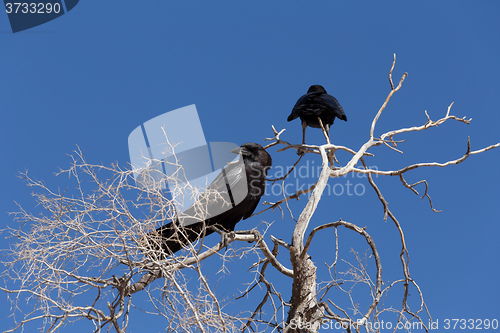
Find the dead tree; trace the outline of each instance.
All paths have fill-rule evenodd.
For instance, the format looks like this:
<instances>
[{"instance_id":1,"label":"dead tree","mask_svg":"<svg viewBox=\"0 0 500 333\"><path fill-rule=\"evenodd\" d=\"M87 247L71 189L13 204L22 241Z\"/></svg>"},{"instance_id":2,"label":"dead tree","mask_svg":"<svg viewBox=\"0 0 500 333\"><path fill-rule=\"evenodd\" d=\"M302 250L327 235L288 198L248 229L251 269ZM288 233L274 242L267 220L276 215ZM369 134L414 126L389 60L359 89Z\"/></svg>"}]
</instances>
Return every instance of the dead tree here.
<instances>
[{"instance_id":1,"label":"dead tree","mask_svg":"<svg viewBox=\"0 0 500 333\"><path fill-rule=\"evenodd\" d=\"M212 247L205 246L204 238L186 247L179 255L166 256L148 242L148 233L176 216L174 201L166 198L159 187L139 188L133 183L133 170L121 169L118 165L106 166L89 164L78 149L69 169L60 171L76 180L76 190L57 192L24 173L27 184L38 191L33 194L42 211L40 215L20 208L14 217L22 226L6 230L13 240L3 260L5 266L3 290L12 302L16 322L10 332L26 329L32 322L42 322L42 331L54 332L67 323L83 319L92 321L95 332L107 331L126 332L131 316L132 300L149 301L153 308L149 313L165 318L165 331L231 332L235 331L268 332L315 332L324 325L334 325L348 332L377 332L381 314L389 311L398 315L393 330L409 330L406 324L416 322L428 332L428 323L421 316L431 317L417 282L411 278L408 266L409 256L402 227L371 175L398 176L403 186L418 195L416 186L422 184L426 186L422 198L426 198L435 212L425 179L410 185L404 178L405 173L418 168L434 166L443 167L465 161L469 156L499 147L500 143L478 150L472 150L468 139L466 153L458 159L445 162L416 163L397 170L378 170L369 168L365 162L370 148L383 145L399 153L395 136L426 130L451 120L469 124L471 120L450 115L451 104L443 118L433 121L426 112L427 122L419 126L394 130L375 137L375 126L391 98L401 87L407 75L403 75L396 87L393 83L392 76L395 58L389 73L390 93L372 121L368 140L358 151L329 143L327 133L323 130L328 143L321 145L293 145L280 138L284 131L275 131L267 148L278 146L280 152L295 150L301 156L284 177L269 180L285 185L286 180L305 154L317 154L321 160L321 172L317 181L307 189L299 191L276 202L264 202L268 207L255 215L278 208L284 217L285 208L291 213L290 200L309 195L308 202L297 220L290 243L272 236L273 225L264 223L264 231L255 229L227 233L217 230L224 240ZM366 174L383 207L384 219L390 218L399 234L402 276L385 286L382 281L382 259L379 255L376 243L365 228L341 219L314 227L310 233L306 234L329 180L351 173ZM262 287L262 299L253 311L238 314L228 310L218 297L201 264L210 257L219 257L222 270L226 259L250 254L256 261L251 267L253 283L234 301L257 292L257 286ZM320 285L316 266L308 252L316 234L326 229L335 231L336 251L328 267L330 273ZM364 238L370 255L365 260L356 251L354 264L339 256L338 228L345 228ZM358 306L347 288L348 283L365 285L369 287L370 302ZM396 285L403 285L400 306L381 304L381 300ZM347 293L358 318L330 297L334 289ZM336 168L333 163L337 150L353 155L345 165ZM272 282L266 275L271 265L284 279ZM419 305L415 310L409 306L410 289L416 290ZM228 244L236 241L247 245L226 250ZM351 268L342 272L336 270L342 260ZM24 313L15 310L27 307L20 302L27 301L31 311ZM374 274L369 273L367 260L373 260ZM280 247L288 254L278 256ZM283 297L292 290L290 300ZM104 181L101 174L109 175Z\"/></svg>"}]
</instances>

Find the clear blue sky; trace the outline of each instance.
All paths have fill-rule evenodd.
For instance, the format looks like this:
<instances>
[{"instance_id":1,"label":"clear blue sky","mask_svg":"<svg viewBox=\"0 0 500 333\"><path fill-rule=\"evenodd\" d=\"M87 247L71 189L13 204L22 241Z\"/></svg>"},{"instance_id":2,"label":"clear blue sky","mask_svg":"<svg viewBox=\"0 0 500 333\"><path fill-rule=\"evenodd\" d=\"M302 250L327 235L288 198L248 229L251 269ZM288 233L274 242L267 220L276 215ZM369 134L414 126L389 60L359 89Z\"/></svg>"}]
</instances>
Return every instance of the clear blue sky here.
<instances>
[{"instance_id":1,"label":"clear blue sky","mask_svg":"<svg viewBox=\"0 0 500 333\"><path fill-rule=\"evenodd\" d=\"M69 165L68 155L79 145L90 162L108 164L116 161L124 167L128 162L127 135L141 123L165 112L196 103L207 141L258 142L271 135L271 125L286 129L283 139L298 143L301 139L300 121L285 122L297 98L312 84L321 84L342 103L349 122L336 122L331 129L332 142L357 149L367 140L372 119L389 91L387 76L394 52L398 56L394 76L397 81L404 71L410 74L380 119L376 133L425 123L425 109L434 121L445 115L447 106L453 101L452 115L474 118L470 126L452 121L427 131L399 137L404 156L381 146L370 151L377 155L366 162L381 169L395 169L416 162L443 162L464 155L468 135L475 150L500 141L497 127L500 122L498 95L500 88L500 20L500 3L493 1L351 1L257 1L233 3L229 1L82 1L67 15L25 32L12 34L6 14L0 14L1 168L4 183L0 192L0 226L15 224L6 212L16 210L14 200L29 209L35 207L28 188L15 175L28 168L31 175L57 188L69 186L67 177L54 178L54 172ZM427 203L403 187L397 178L381 177L375 179L406 232L412 277L419 283L432 316L442 322L445 318L500 319L499 290L499 177L500 149L469 158L457 167L416 169L405 176L410 183L427 178L434 206L444 212L434 214ZM400 278L399 243L393 223L383 221L382 207L369 186L363 196L325 195L310 227L340 219L368 227L383 257L384 281ZM262 219L275 223L268 232L287 241L294 222L274 211L237 224L237 229L253 228ZM233 263L230 277L218 276L228 298L244 287L239 283L249 266ZM333 251L331 234L324 234L310 252L319 267L326 258L319 251ZM130 332L162 331L161 321L131 320ZM279 153L271 149L274 166L287 165L295 158L293 152ZM1 329L10 328L12 321L6 318L10 306L2 301ZM323 143L319 130L307 129L308 143ZM88 322L61 331L89 332ZM278 280L285 294L291 290L288 277ZM290 205L297 216L306 201L302 200ZM254 308L260 301L260 294L247 302ZM343 243L345 258L349 258L349 243ZM348 179L332 179L332 184L345 184ZM351 179L351 183L368 185L365 180ZM234 303L235 314L246 303ZM346 163L348 156L339 153L340 163ZM1 237L1 247L6 248L9 242ZM400 300L395 300L393 306L400 307Z\"/></svg>"}]
</instances>

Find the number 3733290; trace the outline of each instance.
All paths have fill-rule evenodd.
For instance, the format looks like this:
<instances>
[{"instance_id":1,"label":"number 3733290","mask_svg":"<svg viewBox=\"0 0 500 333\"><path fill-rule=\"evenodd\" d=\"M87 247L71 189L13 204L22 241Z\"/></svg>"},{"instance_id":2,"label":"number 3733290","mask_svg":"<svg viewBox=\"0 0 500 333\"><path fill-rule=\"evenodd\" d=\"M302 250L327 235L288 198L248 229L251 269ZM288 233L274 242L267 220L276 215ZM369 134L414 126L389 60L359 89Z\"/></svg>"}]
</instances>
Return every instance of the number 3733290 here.
<instances>
[{"instance_id":1,"label":"number 3733290","mask_svg":"<svg viewBox=\"0 0 500 333\"><path fill-rule=\"evenodd\" d=\"M444 319L444 329L451 329L455 330L456 329L492 329L496 330L500 326L497 319L467 319Z\"/></svg>"},{"instance_id":2,"label":"number 3733290","mask_svg":"<svg viewBox=\"0 0 500 333\"><path fill-rule=\"evenodd\" d=\"M28 14L26 13L37 14L42 14L59 13L61 10L61 5L58 3L51 4L53 3L6 3L6 11L8 14L15 13L21 13Z\"/></svg>"}]
</instances>

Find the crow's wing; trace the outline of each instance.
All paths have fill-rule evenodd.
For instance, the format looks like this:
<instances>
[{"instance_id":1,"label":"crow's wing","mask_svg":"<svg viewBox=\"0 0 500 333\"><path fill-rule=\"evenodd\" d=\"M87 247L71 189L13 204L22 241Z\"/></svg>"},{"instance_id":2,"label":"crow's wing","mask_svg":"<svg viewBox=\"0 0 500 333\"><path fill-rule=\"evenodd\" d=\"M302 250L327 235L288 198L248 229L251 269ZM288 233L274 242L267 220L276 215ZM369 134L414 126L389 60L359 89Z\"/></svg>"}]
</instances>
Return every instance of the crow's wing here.
<instances>
[{"instance_id":1,"label":"crow's wing","mask_svg":"<svg viewBox=\"0 0 500 333\"><path fill-rule=\"evenodd\" d=\"M301 115L303 105L308 101L311 94L305 94L299 98L292 110L291 114L288 116L287 121L291 121L297 118Z\"/></svg>"},{"instance_id":2,"label":"crow's wing","mask_svg":"<svg viewBox=\"0 0 500 333\"><path fill-rule=\"evenodd\" d=\"M323 94L314 100L318 101L317 102L317 103L323 106L327 109L336 117L342 120L347 121L347 120L346 116L342 107L335 97L332 96L328 94Z\"/></svg>"},{"instance_id":3,"label":"crow's wing","mask_svg":"<svg viewBox=\"0 0 500 333\"><path fill-rule=\"evenodd\" d=\"M236 223L241 220L241 216L234 216L235 200L239 200L242 195L247 196L247 184L244 164L240 157L239 162L234 162L228 165L222 171L199 197L197 201L179 216L176 220L156 229L161 238L157 240L161 243L161 247L168 253L174 253L182 249L185 244L196 241L201 236L203 232L208 235L214 232L206 229L207 225L222 224L229 222L233 228ZM241 190L244 186L245 191Z\"/></svg>"},{"instance_id":4,"label":"crow's wing","mask_svg":"<svg viewBox=\"0 0 500 333\"><path fill-rule=\"evenodd\" d=\"M304 95L299 99L293 109L291 114L287 120L290 121L300 116L304 117L313 116L323 116L325 112L329 111L337 106L341 108L339 103L331 96L327 94L320 92L312 92ZM333 103L337 103L332 105L332 100L322 97L326 95L334 99Z\"/></svg>"},{"instance_id":5,"label":"crow's wing","mask_svg":"<svg viewBox=\"0 0 500 333\"><path fill-rule=\"evenodd\" d=\"M249 206L242 219L245 220L251 216L257 207L259 203L260 199L260 197L252 197L248 199L254 201L250 203L249 202Z\"/></svg>"},{"instance_id":6,"label":"crow's wing","mask_svg":"<svg viewBox=\"0 0 500 333\"><path fill-rule=\"evenodd\" d=\"M183 212L179 217L179 222L183 227L212 218L225 212L233 208L245 198L248 192L248 188L244 164L240 156L240 161L231 163L225 167L207 188L198 198L195 203Z\"/></svg>"}]
</instances>

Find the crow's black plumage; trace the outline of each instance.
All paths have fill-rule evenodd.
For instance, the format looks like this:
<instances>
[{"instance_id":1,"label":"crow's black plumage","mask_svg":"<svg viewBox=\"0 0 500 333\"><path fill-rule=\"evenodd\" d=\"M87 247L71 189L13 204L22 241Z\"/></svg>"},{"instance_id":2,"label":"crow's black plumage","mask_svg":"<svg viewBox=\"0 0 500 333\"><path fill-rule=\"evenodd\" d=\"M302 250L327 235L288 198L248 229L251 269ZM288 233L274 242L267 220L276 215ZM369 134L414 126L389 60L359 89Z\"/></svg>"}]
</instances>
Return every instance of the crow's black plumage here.
<instances>
[{"instance_id":1,"label":"crow's black plumage","mask_svg":"<svg viewBox=\"0 0 500 333\"><path fill-rule=\"evenodd\" d=\"M173 254L181 249L190 242L194 242L200 237L208 235L214 231L207 227L214 226L227 232L233 231L236 224L242 219L246 219L252 215L265 191L266 174L272 163L271 157L262 146L256 143L245 143L238 149L231 152L240 153L244 163L233 163L228 165L215 179L193 205L180 215L176 220L161 227L150 235L154 248L159 249L158 243L167 254ZM199 216L206 216L205 220Z\"/></svg>"},{"instance_id":2,"label":"crow's black plumage","mask_svg":"<svg viewBox=\"0 0 500 333\"><path fill-rule=\"evenodd\" d=\"M319 85L314 85L309 88L307 93L299 98L287 120L292 121L298 117L302 120L303 138L303 144L305 144L305 130L307 126L315 128L322 128L318 118L320 119L329 138L329 132L330 126L334 123L334 119L338 118L347 122L347 119L341 106L335 98L327 93L323 86Z\"/></svg>"}]
</instances>

